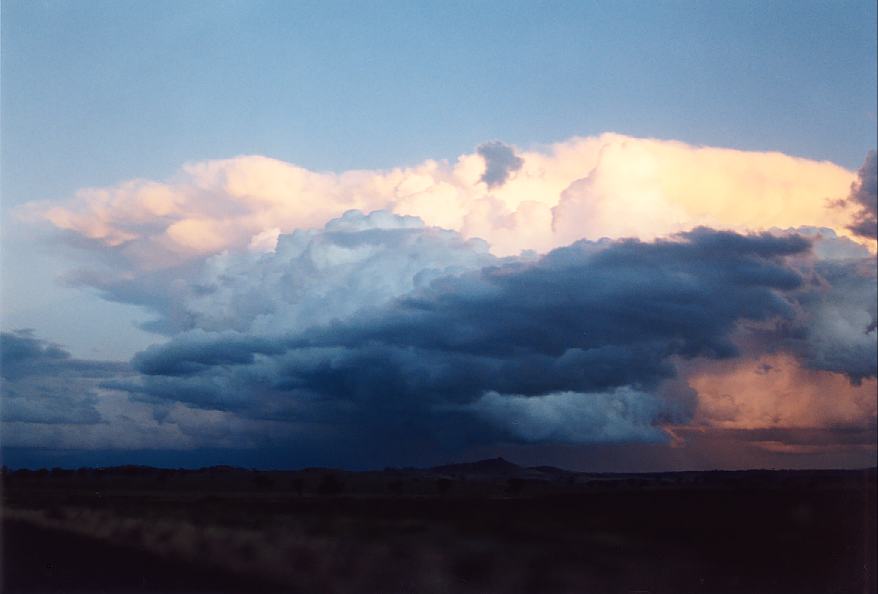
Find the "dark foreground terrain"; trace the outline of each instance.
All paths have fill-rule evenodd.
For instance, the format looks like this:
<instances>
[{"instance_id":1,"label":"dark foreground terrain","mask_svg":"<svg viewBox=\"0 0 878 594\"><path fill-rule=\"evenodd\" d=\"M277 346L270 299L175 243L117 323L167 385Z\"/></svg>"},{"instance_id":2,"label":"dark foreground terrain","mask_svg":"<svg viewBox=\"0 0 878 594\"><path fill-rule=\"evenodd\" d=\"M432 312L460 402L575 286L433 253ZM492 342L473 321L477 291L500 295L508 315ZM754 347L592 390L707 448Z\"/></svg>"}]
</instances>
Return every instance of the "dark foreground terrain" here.
<instances>
[{"instance_id":1,"label":"dark foreground terrain","mask_svg":"<svg viewBox=\"0 0 878 594\"><path fill-rule=\"evenodd\" d=\"M500 459L431 469L354 473L317 469L294 472L258 472L222 467L191 471L127 467L106 469L3 472L3 592L425 592L730 593L867 593L876 591L876 470L705 472L628 475L581 474L546 467L521 468Z\"/></svg>"}]
</instances>

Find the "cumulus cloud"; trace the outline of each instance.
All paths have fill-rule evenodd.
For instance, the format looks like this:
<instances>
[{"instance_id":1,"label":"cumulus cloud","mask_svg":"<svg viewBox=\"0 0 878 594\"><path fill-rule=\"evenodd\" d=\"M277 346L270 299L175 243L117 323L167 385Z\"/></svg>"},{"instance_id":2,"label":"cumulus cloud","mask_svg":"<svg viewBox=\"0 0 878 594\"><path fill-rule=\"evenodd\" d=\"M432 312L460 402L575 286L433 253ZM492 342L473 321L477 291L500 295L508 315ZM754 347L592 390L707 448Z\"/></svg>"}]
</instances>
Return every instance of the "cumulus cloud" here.
<instances>
[{"instance_id":1,"label":"cumulus cloud","mask_svg":"<svg viewBox=\"0 0 878 594\"><path fill-rule=\"evenodd\" d=\"M371 462L392 460L401 443L436 453L481 444L555 442L584 443L665 441L685 427L710 427L727 432L802 427L802 408L811 412L809 427L866 426L875 413L861 394L874 386L875 314L869 299L875 280L863 272L874 259L865 248L824 228L745 235L700 228L659 241L617 240L581 241L539 257L498 259L481 243L398 214L348 212L323 228L278 236L275 252L243 250L206 259L165 302L191 323L168 341L139 353L128 367L75 360L59 347L25 334L13 335L4 353L4 376L15 379L64 376L70 369L94 377L77 389L77 406L65 403L66 418L40 417L20 406L4 418L4 431L18 444L63 447L267 447L361 456ZM19 404L49 399L55 408L64 396L35 383L14 385ZM810 372L810 384L824 387L788 398L761 395L764 389L780 395ZM763 385L770 369L793 379ZM756 356L764 367L736 367ZM90 414L76 421L75 410Z\"/></svg>"},{"instance_id":2,"label":"cumulus cloud","mask_svg":"<svg viewBox=\"0 0 878 594\"><path fill-rule=\"evenodd\" d=\"M513 173L521 168L524 162L514 151L513 147L498 141L481 144L477 149L477 153L482 156L485 161L485 170L480 179L489 187L502 186Z\"/></svg>"},{"instance_id":3,"label":"cumulus cloud","mask_svg":"<svg viewBox=\"0 0 878 594\"><path fill-rule=\"evenodd\" d=\"M4 408L4 426L29 443L113 442L104 420L129 429L118 443L149 444L149 431L180 447L265 444L316 451L334 447L385 462L404 442L411 451L434 451L487 443L658 441L691 427L728 431L830 430L839 425L867 432L876 412L860 396L877 375L875 246L860 224L874 219L874 153L858 175L826 162L606 134L524 151L494 141L456 159L382 171L315 172L261 156L189 164L171 181L134 180L113 187L84 189L67 202L28 204L23 214L49 223L90 254L90 265L68 275L67 282L98 288L106 299L142 305L157 315L147 327L170 338L134 356L129 369L108 369L72 358L59 347L19 333L4 354L4 400L11 384L16 405ZM88 429L77 438L72 423L40 415L33 402L66 398L37 377L74 377L89 376L67 408ZM803 378L827 389L753 403L761 389L781 392ZM798 410L809 408L816 416L806 421Z\"/></svg>"},{"instance_id":4,"label":"cumulus cloud","mask_svg":"<svg viewBox=\"0 0 878 594\"><path fill-rule=\"evenodd\" d=\"M378 306L393 298L429 284L435 279L481 268L495 262L485 242L476 239L466 240L454 232L425 226L419 219L378 211L368 214L350 211L319 230L301 230L279 237L274 252L259 254L241 252L224 254L210 258L190 285L192 290L176 303L185 307L193 327L211 331L225 329L266 333L282 328L291 331L345 317L362 308Z\"/></svg>"},{"instance_id":5,"label":"cumulus cloud","mask_svg":"<svg viewBox=\"0 0 878 594\"><path fill-rule=\"evenodd\" d=\"M12 381L35 375L51 375L85 377L101 377L124 370L128 365L118 363L76 359L60 345L37 338L30 329L0 332L0 374L5 380Z\"/></svg>"},{"instance_id":6,"label":"cumulus cloud","mask_svg":"<svg viewBox=\"0 0 878 594\"><path fill-rule=\"evenodd\" d=\"M434 279L484 267L498 261L489 251L486 243L478 239L466 240L453 231L427 227L420 219L379 211L368 214L350 211L328 222L323 229L301 230L278 236L272 251L231 250L183 266L121 277L96 273L78 275L75 281L99 288L107 299L142 305L159 317L144 326L148 329L167 334L193 330L269 333L279 329L294 330L344 317L363 307L380 305L393 298L428 284Z\"/></svg>"},{"instance_id":7,"label":"cumulus cloud","mask_svg":"<svg viewBox=\"0 0 878 594\"><path fill-rule=\"evenodd\" d=\"M349 214L309 237L308 246L358 246L367 232L371 253L384 263L375 266L389 275L393 289L372 301L358 295L375 291L369 283L346 283L346 296L363 308L335 307L333 265L316 275L291 275L275 288L324 296L330 314L307 319L290 314L301 302L233 314L237 330L221 329L223 317L203 317L211 323L139 353L132 364L143 375L120 387L149 402L183 402L197 408L235 413L243 418L272 418L300 424L300 439L376 439L390 431L399 439L450 439L455 443L488 443L492 440L597 442L658 440L665 437L662 426L689 423L696 408L695 393L678 373L678 361L731 360L741 355L741 325L752 324L750 341L765 341L779 326L786 329L770 347L808 358L790 345L790 330L812 305L807 300L812 288L814 270L802 266L811 255L812 240L791 233L744 235L701 228L660 241L581 241L538 258L500 261L446 231L430 248L442 252L456 245L468 266L450 268L420 283L408 263L438 231L409 221L401 237L398 216ZM276 257L285 269L293 262L281 247L288 238L280 236L277 252L255 263L250 276L234 276L235 292L245 295L261 286ZM838 362L836 370L854 376L862 371ZM217 300L212 307L226 312L228 300Z\"/></svg>"},{"instance_id":8,"label":"cumulus cloud","mask_svg":"<svg viewBox=\"0 0 878 594\"><path fill-rule=\"evenodd\" d=\"M854 224L849 227L856 234L873 239L878 239L878 156L874 150L868 153L864 163L858 172L858 178L852 185L848 202L859 208L854 217Z\"/></svg>"},{"instance_id":9,"label":"cumulus cloud","mask_svg":"<svg viewBox=\"0 0 878 594\"><path fill-rule=\"evenodd\" d=\"M827 205L846 196L856 174L830 163L810 161L780 154L692 146L683 143L606 134L594 137L575 138L539 149L515 152L503 143L490 143L451 162L429 160L414 166L382 170L355 170L338 173L317 172L267 157L247 156L186 164L176 177L165 181L133 180L111 187L82 189L68 201L32 202L20 211L27 218L46 222L92 252L92 259L108 264L102 275L124 276L169 267L230 249L269 250L276 235L317 228L348 210L385 210L418 217L428 225L457 231L465 238L482 238L497 256L518 255L523 249L544 252L580 239L635 237L646 240L703 225L741 231L808 225L830 227L844 234L858 206L849 201L835 208Z\"/></svg>"},{"instance_id":10,"label":"cumulus cloud","mask_svg":"<svg viewBox=\"0 0 878 594\"><path fill-rule=\"evenodd\" d=\"M27 330L0 333L0 366L2 401L0 412L4 448L27 447L61 449L134 449L214 447L254 447L268 436L278 432L277 424L240 419L231 414L218 411L196 410L177 402L148 403L132 400L127 392L111 389L112 384L124 385L135 373L127 363L75 359L61 346L39 338Z\"/></svg>"},{"instance_id":11,"label":"cumulus cloud","mask_svg":"<svg viewBox=\"0 0 878 594\"><path fill-rule=\"evenodd\" d=\"M512 439L528 442L557 442L576 443L654 441L666 441L667 435L654 424L664 406L654 395L634 391L628 388L620 388L611 392L588 394L569 392L554 393L536 397L516 395L504 395L490 391L469 406L470 410L508 432Z\"/></svg>"},{"instance_id":12,"label":"cumulus cloud","mask_svg":"<svg viewBox=\"0 0 878 594\"><path fill-rule=\"evenodd\" d=\"M401 440L461 444L556 441L580 443L661 440L700 414L719 429L742 428L754 416L743 393L725 409L723 389L740 390L724 364L762 355L788 373L816 373L834 394L812 392L799 403L825 397L829 402L811 409L828 424L845 419L867 420L875 413L862 405L862 386L873 386L875 375L874 278L864 273L875 260L865 248L824 228L745 235L700 228L659 241L617 240L581 241L539 257L500 260L490 255L482 244L389 213L349 213L320 230L279 237L276 252L211 259L206 283L185 306L195 313L196 327L139 354L132 362L140 376L118 386L146 403L182 402L193 408L231 413L242 419L273 419L298 425L295 441L311 443L347 441L350 448L366 440L386 454ZM788 416L772 427L795 426L796 416ZM733 410L730 422L719 421L723 410ZM764 413L780 400L765 397ZM844 404L857 393L857 405ZM251 296L272 295L268 302Z\"/></svg>"},{"instance_id":13,"label":"cumulus cloud","mask_svg":"<svg viewBox=\"0 0 878 594\"><path fill-rule=\"evenodd\" d=\"M792 258L789 263L805 278L803 286L791 293L799 312L793 320L777 324L770 328L752 329L745 350L752 353L782 349L796 355L803 365L811 369L843 374L856 384L866 378L874 378L878 372L878 333L875 328L878 317L878 276L875 259L864 247L845 238L840 238L830 229L799 229L799 233L813 241L815 256Z\"/></svg>"},{"instance_id":14,"label":"cumulus cloud","mask_svg":"<svg viewBox=\"0 0 878 594\"><path fill-rule=\"evenodd\" d=\"M28 330L0 333L0 371L3 399L0 416L4 422L54 423L83 424L100 422L100 416L95 407L97 399L94 392L101 380L122 373L128 368L127 364L80 360L71 357L69 353L58 345L37 338Z\"/></svg>"},{"instance_id":15,"label":"cumulus cloud","mask_svg":"<svg viewBox=\"0 0 878 594\"><path fill-rule=\"evenodd\" d=\"M819 279L826 284L818 290L810 291L799 296L798 301L806 312L785 342L788 348L799 355L810 368L844 373L856 382L868 377L875 377L878 366L878 349L876 345L876 303L878 299L874 258L845 263L818 262L815 266Z\"/></svg>"}]
</instances>

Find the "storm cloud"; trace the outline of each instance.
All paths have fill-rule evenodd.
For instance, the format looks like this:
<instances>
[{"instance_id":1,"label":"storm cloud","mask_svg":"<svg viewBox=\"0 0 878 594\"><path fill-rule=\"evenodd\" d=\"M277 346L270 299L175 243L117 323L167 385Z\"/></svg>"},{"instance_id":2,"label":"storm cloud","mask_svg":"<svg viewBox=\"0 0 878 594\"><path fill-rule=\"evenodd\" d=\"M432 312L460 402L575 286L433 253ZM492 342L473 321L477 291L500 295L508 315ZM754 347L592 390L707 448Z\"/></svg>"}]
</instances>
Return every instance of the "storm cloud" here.
<instances>
[{"instance_id":1,"label":"storm cloud","mask_svg":"<svg viewBox=\"0 0 878 594\"><path fill-rule=\"evenodd\" d=\"M875 256L863 246L844 237L839 237L830 229L801 228L796 232L813 242L813 253L791 258L788 263L797 270L804 280L801 286L787 295L796 304L797 314L793 319L750 330L744 348L749 354L784 352L794 354L801 364L808 369L842 374L856 384L867 378L875 378L878 371L878 343L876 329L878 317L878 275Z\"/></svg>"},{"instance_id":2,"label":"storm cloud","mask_svg":"<svg viewBox=\"0 0 878 594\"><path fill-rule=\"evenodd\" d=\"M741 355L742 344L760 342L761 348L788 351L810 365L845 374L853 380L876 375L869 363L876 336L860 329L864 339L828 363L817 358L826 336L802 334L830 306L838 309L872 281L857 266L870 258L853 258L840 247L822 246L846 256L814 266L813 239L789 232L744 235L701 228L665 240L581 241L538 258L489 261L488 265L455 268L453 274L432 274L428 280L398 283L395 290L358 309L335 309L331 295L325 300L332 315L316 316L312 325L270 323L290 316L261 312L234 331L193 330L138 354L132 364L142 375L126 387L139 398L186 402L189 406L233 412L245 418L272 418L300 424L301 440L324 439L372 440L415 439L469 443L555 441L581 442L665 440L664 424L686 424L694 414L697 396L678 375L677 360L731 360ZM407 262L406 252L436 231L412 225L408 241L401 243L395 230L370 229L371 250L385 241L396 248L381 257ZM333 244L360 245L362 229L357 226L326 232ZM362 285L347 284L348 295L354 302ZM251 277L261 278L263 268L256 266ZM363 215L349 215L350 221L362 221ZM260 266L272 267L270 254ZM308 241L322 243L318 233ZM394 265L385 268L394 279Z\"/></svg>"},{"instance_id":3,"label":"storm cloud","mask_svg":"<svg viewBox=\"0 0 878 594\"><path fill-rule=\"evenodd\" d=\"M349 210L384 210L417 217L428 226L455 230L466 239L481 238L496 256L515 256L528 249L543 253L581 239L636 237L647 240L703 225L743 232L777 226L826 225L845 232L859 206L846 200L856 173L840 166L780 154L688 145L684 143L609 133L590 137L575 137L535 149L517 150L501 142L490 142L453 160L429 159L420 163L383 170L352 170L339 173L312 171L295 164L256 155L188 163L168 180L132 179L113 186L81 189L68 200L30 202L17 212L28 221L42 221L88 253L89 274L78 274L79 283L103 288L115 280L137 277L231 250L271 251L278 236L306 229L317 229Z\"/></svg>"},{"instance_id":4,"label":"storm cloud","mask_svg":"<svg viewBox=\"0 0 878 594\"><path fill-rule=\"evenodd\" d=\"M80 360L73 357L59 345L36 338L29 329L0 333L0 376L2 380L3 401L0 413L4 422L85 424L99 422L101 418L95 407L97 400L95 390L101 381L130 371L130 367L125 363Z\"/></svg>"},{"instance_id":5,"label":"storm cloud","mask_svg":"<svg viewBox=\"0 0 878 594\"><path fill-rule=\"evenodd\" d=\"M858 172L858 178L852 186L848 202L860 209L855 215L855 222L849 228L859 235L874 239L878 238L878 156L874 150L868 153L864 162Z\"/></svg>"},{"instance_id":6,"label":"storm cloud","mask_svg":"<svg viewBox=\"0 0 878 594\"><path fill-rule=\"evenodd\" d=\"M80 443L71 423L108 431L105 415L116 420L104 439L152 444L146 430L179 447L228 445L298 452L320 452L331 459L396 460L401 443L413 457L493 444L661 442L671 440L676 428L698 423L743 429L782 404L754 407L748 401L759 382L735 367L736 361L772 361L837 378L818 380L835 387L875 380L876 356L874 256L862 245L819 228L744 234L701 227L660 240L582 240L540 256L495 257L485 242L424 224L419 218L388 213L350 211L319 228L278 235L271 250L229 250L172 272L166 269L106 287L115 298L149 305L170 338L137 354L128 364L78 361L60 347L24 333L4 335L4 423L29 426L20 438ZM871 409L837 394L815 395L805 399L834 422L860 426ZM723 391L738 384L750 390L732 402ZM739 422L723 417L733 403ZM821 421L793 411L789 418ZM64 393L65 383L75 387L76 397Z\"/></svg>"},{"instance_id":7,"label":"storm cloud","mask_svg":"<svg viewBox=\"0 0 878 594\"><path fill-rule=\"evenodd\" d=\"M58 451L92 451L97 449L149 451L159 449L187 450L198 447L252 448L271 439L280 431L278 423L242 419L230 413L193 408L175 400L138 400L135 394L120 387L136 385L137 372L126 362L82 360L74 357L60 345L41 339L27 329L0 333L0 353L2 357L2 380L0 384L2 429L4 454L11 448L37 448L49 456Z\"/></svg>"},{"instance_id":8,"label":"storm cloud","mask_svg":"<svg viewBox=\"0 0 878 594\"><path fill-rule=\"evenodd\" d=\"M440 453L493 444L667 442L694 425L747 432L776 418L820 428L873 426L875 412L861 396L874 386L878 356L875 258L868 228L875 220L875 155L871 152L852 187L853 171L781 155L692 147L679 143L606 135L559 143L540 153L489 142L453 164L431 161L401 170L323 174L257 156L192 164L168 184L140 180L112 188L84 191L68 203L32 204L25 210L50 222L90 255L89 267L66 275L67 283L99 289L104 299L142 306L155 316L143 326L164 338L138 354L127 364L76 360L60 347L25 333L3 335L4 433L26 444L171 444L175 447L256 447L385 462L401 451ZM800 376L830 388L795 398L760 398L765 385L781 393Z\"/></svg>"}]
</instances>

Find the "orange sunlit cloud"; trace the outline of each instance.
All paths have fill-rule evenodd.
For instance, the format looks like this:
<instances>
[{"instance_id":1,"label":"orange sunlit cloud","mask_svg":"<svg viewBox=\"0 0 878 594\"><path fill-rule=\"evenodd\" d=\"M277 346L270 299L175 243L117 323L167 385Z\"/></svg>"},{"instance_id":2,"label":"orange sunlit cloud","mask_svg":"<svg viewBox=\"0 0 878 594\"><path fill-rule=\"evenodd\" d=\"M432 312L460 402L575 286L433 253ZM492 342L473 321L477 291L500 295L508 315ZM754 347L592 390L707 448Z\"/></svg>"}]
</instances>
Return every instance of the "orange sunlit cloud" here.
<instances>
[{"instance_id":1,"label":"orange sunlit cloud","mask_svg":"<svg viewBox=\"0 0 878 594\"><path fill-rule=\"evenodd\" d=\"M133 180L108 188L85 188L65 202L31 202L22 211L27 217L45 221L59 229L126 251L135 268L161 267L230 248L270 249L270 237L297 229L318 227L348 210L388 209L400 214L418 216L427 223L487 240L496 255L513 255L528 249L543 252L582 238L635 237L647 240L701 225L743 231L804 226L828 227L847 237L856 207L839 201L847 196L856 173L836 165L772 153L692 146L680 142L607 135L575 138L537 150L518 151L519 165L502 184L489 186L481 179L487 163L479 153L464 154L452 163L429 160L414 166L383 170L355 170L338 174L312 171L268 157L249 156L187 164L174 179L163 182Z\"/></svg>"},{"instance_id":2,"label":"orange sunlit cloud","mask_svg":"<svg viewBox=\"0 0 878 594\"><path fill-rule=\"evenodd\" d=\"M732 361L700 362L687 378L690 386L698 392L698 406L693 425L723 429L829 428L840 427L863 428L874 424L878 407L876 379L867 379L854 385L842 374L805 369L790 355L776 354L755 359L745 358Z\"/></svg>"}]
</instances>

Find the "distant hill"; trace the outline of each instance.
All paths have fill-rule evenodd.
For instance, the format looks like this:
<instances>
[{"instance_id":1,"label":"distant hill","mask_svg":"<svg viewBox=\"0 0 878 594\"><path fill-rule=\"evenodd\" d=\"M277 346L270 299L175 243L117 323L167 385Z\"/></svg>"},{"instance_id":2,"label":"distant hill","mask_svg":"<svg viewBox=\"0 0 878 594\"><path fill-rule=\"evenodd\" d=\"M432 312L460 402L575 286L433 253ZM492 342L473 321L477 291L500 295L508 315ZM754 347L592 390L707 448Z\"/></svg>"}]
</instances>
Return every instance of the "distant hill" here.
<instances>
[{"instance_id":1,"label":"distant hill","mask_svg":"<svg viewBox=\"0 0 878 594\"><path fill-rule=\"evenodd\" d=\"M574 474L578 474L576 472L552 466L542 465L541 466L529 467L528 470L538 472L544 475L551 476L566 476Z\"/></svg>"},{"instance_id":2,"label":"distant hill","mask_svg":"<svg viewBox=\"0 0 878 594\"><path fill-rule=\"evenodd\" d=\"M490 477L505 477L516 476L522 473L524 468L500 457L465 463L460 463L443 465L430 468L429 471L441 474L460 475L476 475Z\"/></svg>"}]
</instances>

